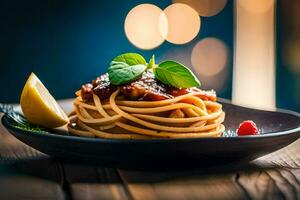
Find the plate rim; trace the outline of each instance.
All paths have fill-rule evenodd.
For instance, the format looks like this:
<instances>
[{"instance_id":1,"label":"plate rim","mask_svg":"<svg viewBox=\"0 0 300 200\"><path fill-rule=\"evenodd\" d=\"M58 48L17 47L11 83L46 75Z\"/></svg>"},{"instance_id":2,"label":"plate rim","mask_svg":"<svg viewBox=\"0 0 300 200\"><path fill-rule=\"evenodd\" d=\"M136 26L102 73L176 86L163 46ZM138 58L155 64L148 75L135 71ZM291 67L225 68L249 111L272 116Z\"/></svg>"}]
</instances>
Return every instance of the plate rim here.
<instances>
[{"instance_id":1,"label":"plate rim","mask_svg":"<svg viewBox=\"0 0 300 200\"><path fill-rule=\"evenodd\" d=\"M1 120L2 124L8 131L12 130L19 133L21 132L34 135L34 136L43 137L57 138L67 140L72 140L77 141L105 143L109 142L110 143L149 143L174 142L178 142L205 141L212 141L210 140L219 141L229 141L252 140L257 140L282 136L288 135L299 132L300 134L300 123L297 127L290 129L286 130L277 132L269 132L268 134L256 135L251 135L236 137L220 137L198 138L175 138L169 139L161 138L157 138L149 140L143 139L139 140L127 139L116 139L96 138L92 138L84 137L69 135L63 135L51 132L47 130L43 133L35 131L25 130L12 125L9 121L10 120L7 114L4 114ZM276 109L276 111L272 111L259 109L249 108L238 105L232 104L229 100L221 99L224 103L228 103L235 106L246 109L250 109L256 111L260 111L276 113L278 112L280 113L293 115L300 118L300 113L293 111L282 109Z\"/></svg>"}]
</instances>

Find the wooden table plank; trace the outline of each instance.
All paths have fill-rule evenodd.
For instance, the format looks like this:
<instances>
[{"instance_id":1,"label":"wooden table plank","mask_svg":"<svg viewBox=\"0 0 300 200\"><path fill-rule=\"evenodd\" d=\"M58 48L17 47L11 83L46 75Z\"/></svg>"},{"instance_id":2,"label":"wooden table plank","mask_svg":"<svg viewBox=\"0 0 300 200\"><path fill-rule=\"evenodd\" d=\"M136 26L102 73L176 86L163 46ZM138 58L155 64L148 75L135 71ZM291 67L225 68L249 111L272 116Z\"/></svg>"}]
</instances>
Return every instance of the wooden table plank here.
<instances>
[{"instance_id":1,"label":"wooden table plank","mask_svg":"<svg viewBox=\"0 0 300 200\"><path fill-rule=\"evenodd\" d=\"M66 195L62 188L63 182L63 173L60 166L56 161L19 141L13 136L1 125L0 130L0 199L50 199L65 199Z\"/></svg>"},{"instance_id":2,"label":"wooden table plank","mask_svg":"<svg viewBox=\"0 0 300 200\"><path fill-rule=\"evenodd\" d=\"M300 139L289 146L278 151L253 161L251 165L243 166L219 166L208 169L203 169L187 172L136 172L121 170L119 172L133 199L300 199L300 164L299 166Z\"/></svg>"},{"instance_id":3,"label":"wooden table plank","mask_svg":"<svg viewBox=\"0 0 300 200\"><path fill-rule=\"evenodd\" d=\"M59 185L55 182L44 179L34 177L26 175L8 175L0 177L0 199L15 200L13 199L24 200L42 200L40 199L47 200L61 200L65 199L64 193Z\"/></svg>"},{"instance_id":4,"label":"wooden table plank","mask_svg":"<svg viewBox=\"0 0 300 200\"><path fill-rule=\"evenodd\" d=\"M111 169L94 166L80 165L67 164L63 164L65 175L65 179L68 184L70 188L70 192L73 199L77 200L90 199L88 200L101 199L106 199L123 200L129 199L123 185L115 169Z\"/></svg>"},{"instance_id":5,"label":"wooden table plank","mask_svg":"<svg viewBox=\"0 0 300 200\"><path fill-rule=\"evenodd\" d=\"M237 180L240 185L251 199L268 199L272 200L277 199L300 199L300 184L299 180L300 176L300 169L292 169L288 170L282 169L273 169L269 170L265 170L252 172L242 172L238 173L238 176Z\"/></svg>"},{"instance_id":6,"label":"wooden table plank","mask_svg":"<svg viewBox=\"0 0 300 200\"><path fill-rule=\"evenodd\" d=\"M209 175L201 174L191 174L187 176L185 172L183 172L182 176L180 172L176 172L177 176L170 178L170 174L173 172L158 173L148 172L132 172L128 171L120 170L120 174L123 178L124 183L126 184L130 193L133 198L137 200L157 199L161 200L168 199L175 199L173 200L182 199L244 199L244 195L242 191L236 185L233 180L233 174L218 174L214 175L210 174ZM162 177L167 177L164 181Z\"/></svg>"},{"instance_id":7,"label":"wooden table plank","mask_svg":"<svg viewBox=\"0 0 300 200\"><path fill-rule=\"evenodd\" d=\"M300 153L299 155L300 149L300 139L298 139L298 140L288 146L277 151L262 157L252 162L261 167L266 167L268 168L273 167L277 167L296 168L300 168Z\"/></svg>"},{"instance_id":8,"label":"wooden table plank","mask_svg":"<svg viewBox=\"0 0 300 200\"><path fill-rule=\"evenodd\" d=\"M107 184L89 183L91 184L83 183L74 183L76 184L72 184L72 196L74 200L100 200L98 199L105 200L124 200L128 199L128 198L125 192L124 193L123 185L119 184Z\"/></svg>"}]
</instances>

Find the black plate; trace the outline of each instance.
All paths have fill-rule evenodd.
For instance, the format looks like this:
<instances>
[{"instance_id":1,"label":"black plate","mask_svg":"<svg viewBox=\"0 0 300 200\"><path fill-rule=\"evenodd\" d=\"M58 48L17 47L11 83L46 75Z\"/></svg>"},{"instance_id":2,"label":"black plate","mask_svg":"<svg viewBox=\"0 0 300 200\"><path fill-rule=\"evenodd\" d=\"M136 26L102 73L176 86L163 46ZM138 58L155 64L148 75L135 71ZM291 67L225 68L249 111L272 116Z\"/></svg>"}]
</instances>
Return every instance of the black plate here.
<instances>
[{"instance_id":1,"label":"black plate","mask_svg":"<svg viewBox=\"0 0 300 200\"><path fill-rule=\"evenodd\" d=\"M281 148L291 143L300 137L300 114L288 111L282 111L272 112L246 108L234 105L226 101L221 101L226 114L225 127L226 125L226 132L225 137L217 138L181 139L164 139L142 140L117 140L94 138L85 138L61 134L52 130L24 129L15 121L6 114L2 119L3 125L17 138L23 142L42 152L56 157L65 160L78 163L84 162L101 164L106 166L126 168L161 168L165 167L178 168L195 167L205 165L209 165L239 161L244 160L248 161ZM263 134L256 136L248 136L238 137L234 136L235 131L241 121L249 119L254 120Z\"/></svg>"}]
</instances>

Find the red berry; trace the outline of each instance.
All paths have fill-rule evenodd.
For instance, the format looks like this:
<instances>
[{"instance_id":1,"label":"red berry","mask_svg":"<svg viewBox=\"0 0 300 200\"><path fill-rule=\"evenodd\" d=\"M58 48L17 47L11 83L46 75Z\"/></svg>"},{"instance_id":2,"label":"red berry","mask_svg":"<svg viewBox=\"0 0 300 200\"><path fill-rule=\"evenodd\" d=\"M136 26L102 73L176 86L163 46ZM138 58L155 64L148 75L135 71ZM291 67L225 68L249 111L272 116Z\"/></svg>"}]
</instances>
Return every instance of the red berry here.
<instances>
[{"instance_id":1,"label":"red berry","mask_svg":"<svg viewBox=\"0 0 300 200\"><path fill-rule=\"evenodd\" d=\"M238 136L251 135L255 135L259 134L259 133L258 129L256 125L253 121L249 120L245 120L247 121L244 121L240 124L238 130L237 128L237 132Z\"/></svg>"}]
</instances>

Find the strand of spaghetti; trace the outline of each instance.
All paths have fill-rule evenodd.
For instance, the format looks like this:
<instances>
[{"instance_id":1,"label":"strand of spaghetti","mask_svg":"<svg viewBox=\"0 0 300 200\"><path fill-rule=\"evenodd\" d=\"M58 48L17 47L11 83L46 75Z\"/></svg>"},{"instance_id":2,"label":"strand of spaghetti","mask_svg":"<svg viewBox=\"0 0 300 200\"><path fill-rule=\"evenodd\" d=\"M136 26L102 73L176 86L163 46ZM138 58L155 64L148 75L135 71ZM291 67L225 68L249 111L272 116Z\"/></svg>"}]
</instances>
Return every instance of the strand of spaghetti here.
<instances>
[{"instance_id":1,"label":"strand of spaghetti","mask_svg":"<svg viewBox=\"0 0 300 200\"><path fill-rule=\"evenodd\" d=\"M79 109L80 112L83 117L87 119L93 119L93 117L87 112L85 108L84 108L80 105L78 105Z\"/></svg>"},{"instance_id":2,"label":"strand of spaghetti","mask_svg":"<svg viewBox=\"0 0 300 200\"><path fill-rule=\"evenodd\" d=\"M79 120L77 116L73 116L75 117L70 118L70 124L67 125L67 129L72 133L73 133L72 131L74 130L75 131L77 130L76 135L87 137L95 137L95 135L85 129L81 130L74 128L73 129L72 124L75 124L73 123L77 124L76 122ZM74 133L75 135L75 132Z\"/></svg>"},{"instance_id":3,"label":"strand of spaghetti","mask_svg":"<svg viewBox=\"0 0 300 200\"><path fill-rule=\"evenodd\" d=\"M85 137L94 137L96 136L92 133L88 131L85 131L72 128L69 124L67 127L67 128L70 133L80 136Z\"/></svg>"},{"instance_id":4,"label":"strand of spaghetti","mask_svg":"<svg viewBox=\"0 0 300 200\"><path fill-rule=\"evenodd\" d=\"M83 117L87 119L94 119L83 107L79 105L79 109ZM100 126L98 127L100 131L101 130L105 130L110 129L114 127L115 127L115 123L112 123L112 124Z\"/></svg>"},{"instance_id":5,"label":"strand of spaghetti","mask_svg":"<svg viewBox=\"0 0 300 200\"><path fill-rule=\"evenodd\" d=\"M116 125L116 123L114 123L110 125L100 126L98 127L100 131L101 130L106 130L114 128Z\"/></svg>"},{"instance_id":6,"label":"strand of spaghetti","mask_svg":"<svg viewBox=\"0 0 300 200\"><path fill-rule=\"evenodd\" d=\"M107 110L112 109L110 104L104 104L103 107L106 111Z\"/></svg>"},{"instance_id":7,"label":"strand of spaghetti","mask_svg":"<svg viewBox=\"0 0 300 200\"><path fill-rule=\"evenodd\" d=\"M183 96L177 97L173 99L167 100L157 101L152 102L144 101L115 101L119 104L118 105L130 106L135 107L142 107L143 104L145 104L144 108L145 107L155 107L160 106L161 103L159 102L165 101L163 104L167 105L167 103L166 101L168 101L171 103L173 103L174 99L176 101L174 102L182 100L185 95ZM97 110L96 106L85 103L79 100L78 96L73 103L77 105L80 103L83 107L93 110ZM222 105L216 102L208 101L203 101L200 99L204 104L206 106L218 108L221 108L222 106ZM102 105L105 110L110 109L111 109L111 105L109 104L105 104L103 105ZM188 94L189 96L193 94L195 93L190 93ZM177 100L175 99L178 98ZM154 105L151 105L152 104Z\"/></svg>"},{"instance_id":8,"label":"strand of spaghetti","mask_svg":"<svg viewBox=\"0 0 300 200\"><path fill-rule=\"evenodd\" d=\"M82 122L80 121L78 121L78 125L83 128L86 129L97 136L98 137L102 138L117 139L144 139L149 138L144 136L136 134L122 134L108 133L103 131L97 130L93 128L88 126Z\"/></svg>"},{"instance_id":9,"label":"strand of spaghetti","mask_svg":"<svg viewBox=\"0 0 300 200\"><path fill-rule=\"evenodd\" d=\"M194 105L189 104L185 103L177 103L173 104L159 107L147 108L137 108L124 106L120 106L118 107L127 112L134 113L141 113L145 114L146 113L150 114L151 113L155 113L167 111L182 108L192 108L194 111L195 112L201 116L203 116L207 115L207 113L198 107L197 107Z\"/></svg>"},{"instance_id":10,"label":"strand of spaghetti","mask_svg":"<svg viewBox=\"0 0 300 200\"><path fill-rule=\"evenodd\" d=\"M218 108L222 108L222 104L216 102L208 101L203 101L206 107L213 107Z\"/></svg>"},{"instance_id":11,"label":"strand of spaghetti","mask_svg":"<svg viewBox=\"0 0 300 200\"><path fill-rule=\"evenodd\" d=\"M190 117L199 117L200 115L191 108L182 108L182 109L187 116Z\"/></svg>"},{"instance_id":12,"label":"strand of spaghetti","mask_svg":"<svg viewBox=\"0 0 300 200\"><path fill-rule=\"evenodd\" d=\"M99 97L97 95L93 94L93 97L95 105L99 113L104 117L109 118L111 117L103 108L102 102L101 102ZM110 125L102 126L98 127L100 131L101 130L105 130L110 129L116 126L116 123L114 123Z\"/></svg>"},{"instance_id":13,"label":"strand of spaghetti","mask_svg":"<svg viewBox=\"0 0 300 200\"><path fill-rule=\"evenodd\" d=\"M204 94L201 92L192 92L194 93L190 93L176 97L175 98L158 101L116 101L116 104L120 105L136 107L146 108L147 107L155 107L162 106L170 104L175 103L182 100L192 96L193 97L200 94Z\"/></svg>"},{"instance_id":14,"label":"strand of spaghetti","mask_svg":"<svg viewBox=\"0 0 300 200\"><path fill-rule=\"evenodd\" d=\"M198 107L199 107L207 113L205 104L204 103L202 100L202 99L199 98L194 96L189 96L186 98L181 100L181 102L193 104L197 106Z\"/></svg>"},{"instance_id":15,"label":"strand of spaghetti","mask_svg":"<svg viewBox=\"0 0 300 200\"><path fill-rule=\"evenodd\" d=\"M198 121L200 122L196 122L190 125L190 127L202 127L206 125L207 121Z\"/></svg>"},{"instance_id":16,"label":"strand of spaghetti","mask_svg":"<svg viewBox=\"0 0 300 200\"><path fill-rule=\"evenodd\" d=\"M224 125L220 124L221 125L214 130L208 132L202 133L186 133L185 135L185 133L177 135L178 134L172 134L171 133L170 138L195 138L212 137L218 137L223 133L225 129ZM164 134L164 132L161 132L161 134Z\"/></svg>"},{"instance_id":17,"label":"strand of spaghetti","mask_svg":"<svg viewBox=\"0 0 300 200\"><path fill-rule=\"evenodd\" d=\"M193 132L181 133L163 132L158 132L158 131L141 128L118 122L118 126L122 128L138 134L146 135L154 137L167 138L191 138L202 137L206 137L219 136L217 135L224 131L223 125L221 124L219 124L218 128L217 126L215 131L203 132Z\"/></svg>"},{"instance_id":18,"label":"strand of spaghetti","mask_svg":"<svg viewBox=\"0 0 300 200\"><path fill-rule=\"evenodd\" d=\"M122 110L116 105L115 101L115 97L118 95L119 91L120 90L116 90L110 97L110 103L112 107L112 109L123 117L136 123L142 125L151 129L162 131L179 132L197 132L206 130L214 128L219 125L217 124L212 124L207 126L201 127L176 127L164 126L155 124L142 120L127 113Z\"/></svg>"},{"instance_id":19,"label":"strand of spaghetti","mask_svg":"<svg viewBox=\"0 0 300 200\"><path fill-rule=\"evenodd\" d=\"M131 114L134 116L142 119L154 121L158 122L175 123L186 123L195 122L203 120L212 120L216 118L221 115L222 111L223 110L218 110L217 112L210 114L209 114L205 116L196 117L186 118L174 118L162 117L150 115L140 114Z\"/></svg>"},{"instance_id":20,"label":"strand of spaghetti","mask_svg":"<svg viewBox=\"0 0 300 200\"><path fill-rule=\"evenodd\" d=\"M76 98L74 102L74 104L75 106L80 104L81 106L88 109L97 111L97 110L96 106L85 103L81 101L77 98Z\"/></svg>"},{"instance_id":21,"label":"strand of spaghetti","mask_svg":"<svg viewBox=\"0 0 300 200\"><path fill-rule=\"evenodd\" d=\"M222 123L224 121L225 117L225 113L223 111L222 114L217 118L213 120L210 120L210 123Z\"/></svg>"},{"instance_id":22,"label":"strand of spaghetti","mask_svg":"<svg viewBox=\"0 0 300 200\"><path fill-rule=\"evenodd\" d=\"M75 107L75 111L77 115L78 119L85 123L92 124L101 124L99 125L109 124L113 123L117 121L121 118L121 115L117 115L107 118L90 119L87 119L82 116L77 107L76 105Z\"/></svg>"},{"instance_id":23,"label":"strand of spaghetti","mask_svg":"<svg viewBox=\"0 0 300 200\"><path fill-rule=\"evenodd\" d=\"M81 104L82 106L82 107L92 110L98 111L96 107L96 106L89 104L83 102L76 98L74 101L74 105L78 105ZM105 110L111 109L111 106L109 104L106 104L102 105Z\"/></svg>"},{"instance_id":24,"label":"strand of spaghetti","mask_svg":"<svg viewBox=\"0 0 300 200\"><path fill-rule=\"evenodd\" d=\"M97 95L93 94L93 99L96 107L98 111L103 117L108 117L106 118L112 117L108 115L103 108L99 97Z\"/></svg>"}]
</instances>

